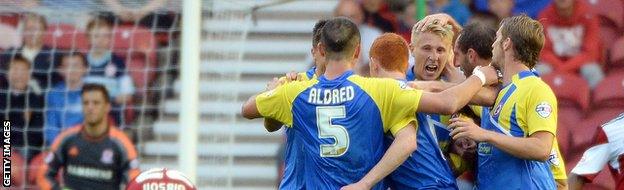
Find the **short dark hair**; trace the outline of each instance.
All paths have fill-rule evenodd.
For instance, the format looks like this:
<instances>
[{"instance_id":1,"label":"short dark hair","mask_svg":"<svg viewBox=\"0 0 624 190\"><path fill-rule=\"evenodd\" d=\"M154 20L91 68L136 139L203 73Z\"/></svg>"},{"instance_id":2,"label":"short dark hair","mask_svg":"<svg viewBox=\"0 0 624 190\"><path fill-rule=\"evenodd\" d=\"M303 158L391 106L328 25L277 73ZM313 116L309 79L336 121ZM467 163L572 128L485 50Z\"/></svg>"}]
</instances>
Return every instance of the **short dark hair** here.
<instances>
[{"instance_id":1,"label":"short dark hair","mask_svg":"<svg viewBox=\"0 0 624 190\"><path fill-rule=\"evenodd\" d=\"M99 91L104 96L105 100L105 102L110 103L110 97L106 87L100 84L90 83L88 83L83 85L81 93L81 96L84 96L85 93L93 91Z\"/></svg>"},{"instance_id":2,"label":"short dark hair","mask_svg":"<svg viewBox=\"0 0 624 190\"><path fill-rule=\"evenodd\" d=\"M360 34L357 25L350 20L344 17L336 17L326 22L326 23L322 29L321 38L321 43L325 46L325 50L327 59L335 60L339 60L347 58L347 56L352 56L360 42Z\"/></svg>"},{"instance_id":3,"label":"short dark hair","mask_svg":"<svg viewBox=\"0 0 624 190\"><path fill-rule=\"evenodd\" d=\"M9 66L8 68L12 67L12 65L17 64L22 64L26 65L30 69L32 68L31 61L30 61L20 54L14 54L11 58L10 63L9 61Z\"/></svg>"},{"instance_id":4,"label":"short dark hair","mask_svg":"<svg viewBox=\"0 0 624 190\"><path fill-rule=\"evenodd\" d=\"M102 15L96 15L94 18L89 21L86 28L87 30L87 34L90 35L92 31L95 27L108 27L112 30L114 26L114 21L107 17Z\"/></svg>"},{"instance_id":5,"label":"short dark hair","mask_svg":"<svg viewBox=\"0 0 624 190\"><path fill-rule=\"evenodd\" d=\"M76 56L80 57L83 63L83 66L88 67L88 61L86 57L83 53L78 51L72 51L74 50L62 53L61 52L60 63L61 65L62 63L62 62L65 58L70 57Z\"/></svg>"},{"instance_id":6,"label":"short dark hair","mask_svg":"<svg viewBox=\"0 0 624 190\"><path fill-rule=\"evenodd\" d=\"M502 39L510 38L513 43L513 48L515 52L515 58L523 62L527 67L532 68L536 65L539 59L540 53L543 47L545 39L543 28L541 23L525 15L520 15L506 18L501 21L500 27Z\"/></svg>"},{"instance_id":7,"label":"short dark hair","mask_svg":"<svg viewBox=\"0 0 624 190\"><path fill-rule=\"evenodd\" d=\"M468 24L460 33L459 38L456 43L457 43L459 48L462 53L467 53L468 49L473 49L481 58L486 59L491 59L493 55L492 54L492 44L494 43L496 36L496 31L492 28L484 24L473 22L475 23Z\"/></svg>"},{"instance_id":8,"label":"short dark hair","mask_svg":"<svg viewBox=\"0 0 624 190\"><path fill-rule=\"evenodd\" d=\"M313 29L313 43L312 45L314 46L318 44L320 40L321 36L322 29L325 24L326 24L327 20L325 19L320 19L315 25Z\"/></svg>"}]
</instances>

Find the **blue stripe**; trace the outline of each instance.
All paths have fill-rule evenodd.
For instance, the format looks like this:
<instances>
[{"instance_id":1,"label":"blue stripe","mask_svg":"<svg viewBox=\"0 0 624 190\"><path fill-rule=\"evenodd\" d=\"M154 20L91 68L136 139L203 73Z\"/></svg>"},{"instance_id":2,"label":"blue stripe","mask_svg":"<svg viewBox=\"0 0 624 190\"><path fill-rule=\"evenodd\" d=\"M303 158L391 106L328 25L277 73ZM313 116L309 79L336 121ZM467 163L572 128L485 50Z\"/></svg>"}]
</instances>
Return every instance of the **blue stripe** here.
<instances>
[{"instance_id":1,"label":"blue stripe","mask_svg":"<svg viewBox=\"0 0 624 190\"><path fill-rule=\"evenodd\" d=\"M517 75L519 75L519 79L522 79L526 77L535 76L537 77L538 76L537 73L534 72L530 70L524 70L526 71L522 71Z\"/></svg>"},{"instance_id":2,"label":"blue stripe","mask_svg":"<svg viewBox=\"0 0 624 190\"><path fill-rule=\"evenodd\" d=\"M416 78L415 74L413 70L414 69L414 65L412 65L412 66L408 68L406 75L406 79L409 81L414 81Z\"/></svg>"},{"instance_id":3,"label":"blue stripe","mask_svg":"<svg viewBox=\"0 0 624 190\"><path fill-rule=\"evenodd\" d=\"M313 67L309 69L306 73L306 74L308 78L308 79L312 79L316 71L316 66L313 66Z\"/></svg>"},{"instance_id":4,"label":"blue stripe","mask_svg":"<svg viewBox=\"0 0 624 190\"><path fill-rule=\"evenodd\" d=\"M501 109L496 111L498 111L498 114L495 115L494 119L498 122L499 117L502 111L502 106L503 108L505 104L508 99L511 95L516 89L516 88L515 84L511 84L508 91L506 92L499 103L500 104L496 107L493 109L498 109L497 107L500 106L501 106Z\"/></svg>"},{"instance_id":5,"label":"blue stripe","mask_svg":"<svg viewBox=\"0 0 624 190\"><path fill-rule=\"evenodd\" d=\"M524 137L524 133L523 131L518 124L517 118L516 115L516 105L514 104L510 117L510 123L511 127L510 128L510 134L515 137Z\"/></svg>"}]
</instances>

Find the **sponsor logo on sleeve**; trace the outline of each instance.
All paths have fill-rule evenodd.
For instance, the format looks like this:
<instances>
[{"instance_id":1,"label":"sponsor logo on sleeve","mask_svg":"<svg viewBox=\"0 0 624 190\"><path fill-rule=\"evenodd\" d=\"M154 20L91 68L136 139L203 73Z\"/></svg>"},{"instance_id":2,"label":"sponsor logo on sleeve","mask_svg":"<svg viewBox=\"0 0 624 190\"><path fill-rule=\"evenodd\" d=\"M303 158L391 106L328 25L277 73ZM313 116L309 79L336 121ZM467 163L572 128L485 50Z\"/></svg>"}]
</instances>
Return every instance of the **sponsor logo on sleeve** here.
<instances>
[{"instance_id":1,"label":"sponsor logo on sleeve","mask_svg":"<svg viewBox=\"0 0 624 190\"><path fill-rule=\"evenodd\" d=\"M551 115L552 111L552 108L550 104L546 102L542 102L536 106L535 110L538 115L543 118L547 118Z\"/></svg>"}]
</instances>

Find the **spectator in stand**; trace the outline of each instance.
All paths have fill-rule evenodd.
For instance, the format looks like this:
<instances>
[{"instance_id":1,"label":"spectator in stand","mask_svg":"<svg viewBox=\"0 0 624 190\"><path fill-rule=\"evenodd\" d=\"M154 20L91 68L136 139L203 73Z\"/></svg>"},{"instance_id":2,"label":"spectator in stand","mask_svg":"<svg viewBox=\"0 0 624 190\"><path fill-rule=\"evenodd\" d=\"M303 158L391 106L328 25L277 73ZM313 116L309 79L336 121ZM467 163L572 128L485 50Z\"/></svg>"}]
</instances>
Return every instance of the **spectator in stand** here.
<instances>
[{"instance_id":1,"label":"spectator in stand","mask_svg":"<svg viewBox=\"0 0 624 190\"><path fill-rule=\"evenodd\" d=\"M489 0L488 8L491 13L495 16L496 16L498 22L496 23L500 23L501 20L505 18L513 16L513 9L515 5L515 1L513 0Z\"/></svg>"},{"instance_id":2,"label":"spectator in stand","mask_svg":"<svg viewBox=\"0 0 624 190\"><path fill-rule=\"evenodd\" d=\"M382 31L377 28L372 27L365 24L364 21L365 16L363 11L359 4L354 0L341 0L338 4L334 11L334 16L343 16L349 18L353 22L358 25L361 37L360 56L359 60L354 69L357 74L363 76L369 76L369 70L368 61L369 63L368 54L369 50L373 42L376 38L382 34Z\"/></svg>"},{"instance_id":3,"label":"spectator in stand","mask_svg":"<svg viewBox=\"0 0 624 190\"><path fill-rule=\"evenodd\" d=\"M62 55L58 71L63 77L65 81L56 84L47 97L46 105L47 105L45 129L44 132L46 145L51 145L53 141L59 133L68 128L79 124L83 122L81 95L81 91L83 84L83 77L85 76L88 67L86 58L82 53L76 52L69 52L69 53Z\"/></svg>"},{"instance_id":4,"label":"spectator in stand","mask_svg":"<svg viewBox=\"0 0 624 190\"><path fill-rule=\"evenodd\" d=\"M598 17L591 13L589 5L581 0L554 0L553 4L549 5L540 15L539 20L544 25L546 42L541 55L541 60L536 69L542 74L546 74L555 71L577 73L580 71L581 76L586 79L592 89L604 78L604 74L599 63L601 54L600 50L599 29L599 22Z\"/></svg>"},{"instance_id":5,"label":"spectator in stand","mask_svg":"<svg viewBox=\"0 0 624 190\"><path fill-rule=\"evenodd\" d=\"M120 0L103 0L104 3L122 23L132 23L136 22L143 26L150 28L156 32L168 31L170 29L175 26L176 14L162 9L165 8L172 8L180 5L175 3L175 1L159 0L136 1Z\"/></svg>"},{"instance_id":6,"label":"spectator in stand","mask_svg":"<svg viewBox=\"0 0 624 190\"><path fill-rule=\"evenodd\" d=\"M88 40L91 48L87 55L87 61L89 66L88 73L84 80L85 83L95 83L104 85L110 93L111 103L113 106L111 113L118 126L124 126L125 124L122 119L124 106L132 100L132 96L135 91L131 77L128 74L124 60L114 54L111 50L113 23L111 20L101 17L96 17L87 24L87 30Z\"/></svg>"},{"instance_id":7,"label":"spectator in stand","mask_svg":"<svg viewBox=\"0 0 624 190\"><path fill-rule=\"evenodd\" d=\"M389 5L392 11L396 14L398 23L398 27L396 33L400 35L407 41L411 41L411 32L412 26L416 24L418 21L416 17L416 5L413 0L391 0Z\"/></svg>"},{"instance_id":8,"label":"spectator in stand","mask_svg":"<svg viewBox=\"0 0 624 190\"><path fill-rule=\"evenodd\" d=\"M0 57L0 67L6 68L7 63L15 57L18 56L22 57L28 60L28 62L32 63L32 78L37 82L37 86L33 85L31 86L37 91L44 91L49 88L55 83L61 81L60 76L54 72L55 68L55 51L43 43L43 36L47 28L46 19L40 15L32 13L26 13L21 18L20 26L19 26L23 39L23 43L22 47L15 49L10 49L4 52ZM0 73L4 73L7 69L0 68ZM0 79L4 79L1 76Z\"/></svg>"},{"instance_id":9,"label":"spectator in stand","mask_svg":"<svg viewBox=\"0 0 624 190\"><path fill-rule=\"evenodd\" d=\"M391 12L388 6L384 0L361 0L361 8L364 14L364 22L371 26L376 27L380 29L384 32L396 32L398 28L398 24L396 16Z\"/></svg>"},{"instance_id":10,"label":"spectator in stand","mask_svg":"<svg viewBox=\"0 0 624 190\"><path fill-rule=\"evenodd\" d=\"M446 13L450 15L461 25L465 25L468 21L472 15L469 8L459 0L435 0L433 1L429 1L430 13Z\"/></svg>"},{"instance_id":11,"label":"spectator in stand","mask_svg":"<svg viewBox=\"0 0 624 190\"><path fill-rule=\"evenodd\" d=\"M0 117L5 121L11 121L11 145L15 148L29 161L40 152L43 144L42 128L44 119L43 114L44 101L42 95L37 93L30 87L29 87L31 64L28 60L20 56L15 56L9 64L7 76L8 82L8 89L0 90Z\"/></svg>"},{"instance_id":12,"label":"spectator in stand","mask_svg":"<svg viewBox=\"0 0 624 190\"><path fill-rule=\"evenodd\" d=\"M544 8L550 4L551 0L513 0L515 1L513 11L513 15L522 14L526 14L532 18L536 18L541 11L545 9ZM473 11L484 11L482 12L488 11L489 7L489 2L494 2L491 0L474 0L473 2L475 10ZM496 1L500 1L498 0L493 0Z\"/></svg>"}]
</instances>

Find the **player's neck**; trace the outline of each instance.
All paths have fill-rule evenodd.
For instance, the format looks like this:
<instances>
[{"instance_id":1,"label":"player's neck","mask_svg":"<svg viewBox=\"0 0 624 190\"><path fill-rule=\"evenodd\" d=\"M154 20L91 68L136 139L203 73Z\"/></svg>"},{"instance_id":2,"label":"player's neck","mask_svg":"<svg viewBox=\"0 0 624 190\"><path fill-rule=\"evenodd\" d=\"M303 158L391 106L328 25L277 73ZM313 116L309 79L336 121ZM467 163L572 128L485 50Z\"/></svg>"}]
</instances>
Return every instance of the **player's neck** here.
<instances>
[{"instance_id":1,"label":"player's neck","mask_svg":"<svg viewBox=\"0 0 624 190\"><path fill-rule=\"evenodd\" d=\"M506 62L506 63L503 69L503 85L505 85L505 86L511 83L512 81L512 77L517 74L523 71L530 70L525 64L520 61L514 60L512 61Z\"/></svg>"},{"instance_id":2,"label":"player's neck","mask_svg":"<svg viewBox=\"0 0 624 190\"><path fill-rule=\"evenodd\" d=\"M352 69L351 67L351 63L346 60L338 60L340 61L332 60L328 60L324 74L325 78L332 80L339 77L340 76L345 72Z\"/></svg>"},{"instance_id":3,"label":"player's neck","mask_svg":"<svg viewBox=\"0 0 624 190\"><path fill-rule=\"evenodd\" d=\"M103 121L102 121L95 125L85 124L85 128L84 128L87 135L91 138L97 138L102 137L107 130L108 126L108 122L106 118L104 118Z\"/></svg>"},{"instance_id":4,"label":"player's neck","mask_svg":"<svg viewBox=\"0 0 624 190\"><path fill-rule=\"evenodd\" d=\"M400 80L405 80L406 78L406 77L405 73L396 71L386 71L382 69L382 70L378 71L380 72L380 77L385 78L390 78Z\"/></svg>"}]
</instances>

